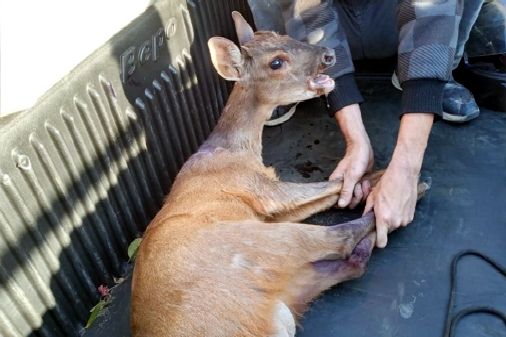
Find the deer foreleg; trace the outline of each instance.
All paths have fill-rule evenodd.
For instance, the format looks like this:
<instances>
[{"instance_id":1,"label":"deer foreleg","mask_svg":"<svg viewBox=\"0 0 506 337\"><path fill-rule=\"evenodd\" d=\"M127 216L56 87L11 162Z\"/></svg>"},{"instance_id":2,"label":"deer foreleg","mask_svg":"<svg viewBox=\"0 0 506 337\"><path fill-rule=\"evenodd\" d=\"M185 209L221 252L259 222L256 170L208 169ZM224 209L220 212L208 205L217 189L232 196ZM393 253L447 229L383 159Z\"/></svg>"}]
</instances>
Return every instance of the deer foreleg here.
<instances>
[{"instance_id":1,"label":"deer foreleg","mask_svg":"<svg viewBox=\"0 0 506 337\"><path fill-rule=\"evenodd\" d=\"M239 190L227 192L241 199L255 210L255 212L264 217L275 219L276 215L297 211L301 206L306 208L300 213L306 215L305 217L330 207L336 202L342 187L342 182L338 180L312 183L299 183L275 181L263 176L258 176L249 181L247 188ZM301 219L299 215L295 219ZM305 207L310 204L312 206Z\"/></svg>"}]
</instances>

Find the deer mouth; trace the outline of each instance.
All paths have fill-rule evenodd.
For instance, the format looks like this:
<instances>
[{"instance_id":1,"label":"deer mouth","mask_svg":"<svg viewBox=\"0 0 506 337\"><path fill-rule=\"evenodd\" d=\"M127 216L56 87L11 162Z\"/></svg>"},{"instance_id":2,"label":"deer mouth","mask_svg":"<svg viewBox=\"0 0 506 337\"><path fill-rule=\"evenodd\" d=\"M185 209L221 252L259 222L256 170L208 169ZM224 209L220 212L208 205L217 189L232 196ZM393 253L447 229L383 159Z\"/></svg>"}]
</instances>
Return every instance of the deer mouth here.
<instances>
[{"instance_id":1,"label":"deer mouth","mask_svg":"<svg viewBox=\"0 0 506 337\"><path fill-rule=\"evenodd\" d=\"M334 89L335 83L333 79L327 75L323 74L320 74L310 80L309 85L310 89L315 90L324 90L329 91L333 89Z\"/></svg>"}]
</instances>

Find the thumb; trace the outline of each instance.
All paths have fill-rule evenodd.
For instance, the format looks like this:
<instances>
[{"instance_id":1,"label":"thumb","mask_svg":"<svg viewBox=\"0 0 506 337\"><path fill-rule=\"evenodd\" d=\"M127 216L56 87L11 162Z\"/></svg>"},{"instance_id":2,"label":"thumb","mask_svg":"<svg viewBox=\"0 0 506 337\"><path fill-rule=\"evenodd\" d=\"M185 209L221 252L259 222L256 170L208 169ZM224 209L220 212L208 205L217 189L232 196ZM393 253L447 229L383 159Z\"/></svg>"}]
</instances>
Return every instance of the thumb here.
<instances>
[{"instance_id":1,"label":"thumb","mask_svg":"<svg viewBox=\"0 0 506 337\"><path fill-rule=\"evenodd\" d=\"M377 222L376 227L377 238L376 241L376 245L378 248L382 248L386 247L388 239L388 227L386 224Z\"/></svg>"},{"instance_id":2,"label":"thumb","mask_svg":"<svg viewBox=\"0 0 506 337\"><path fill-rule=\"evenodd\" d=\"M330 181L340 178L342 179L344 176L344 172L338 167L337 167L330 176L329 178L329 182Z\"/></svg>"}]
</instances>

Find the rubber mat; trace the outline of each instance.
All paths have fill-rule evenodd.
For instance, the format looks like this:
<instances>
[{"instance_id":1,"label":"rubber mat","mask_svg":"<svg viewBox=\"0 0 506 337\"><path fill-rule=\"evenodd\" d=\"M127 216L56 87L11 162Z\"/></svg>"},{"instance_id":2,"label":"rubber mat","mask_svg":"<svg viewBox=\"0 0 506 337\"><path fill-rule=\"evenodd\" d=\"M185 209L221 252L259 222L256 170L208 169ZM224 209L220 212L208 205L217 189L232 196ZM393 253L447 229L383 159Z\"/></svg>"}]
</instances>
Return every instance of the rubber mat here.
<instances>
[{"instance_id":1,"label":"rubber mat","mask_svg":"<svg viewBox=\"0 0 506 337\"><path fill-rule=\"evenodd\" d=\"M432 187L417 205L415 219L410 225L391 234L387 248L374 250L367 273L359 279L338 285L316 300L306 314L297 335L303 337L358 336L408 336L413 337L442 336L450 290L450 273L452 258L463 249L477 249L506 267L506 114L482 109L480 118L467 124L454 125L443 122L434 123L421 172L421 178L432 177ZM274 164L285 180L307 182L327 179L343 156L346 144L334 119L327 118L322 102L315 101L304 104L291 120L281 126L266 129L264 135L264 157L267 164ZM376 168L386 168L393 152L398 131L401 94L389 82L379 83L360 82L360 88L366 101L362 105L363 119L374 150ZM457 277L456 311L477 305L494 307L506 314L506 279L487 264L473 257L467 257L460 262ZM497 318L481 314L465 317L457 327L456 336L506 336L506 325ZM360 211L343 211L333 210L315 216L305 222L326 225L336 224L360 216Z\"/></svg>"}]
</instances>

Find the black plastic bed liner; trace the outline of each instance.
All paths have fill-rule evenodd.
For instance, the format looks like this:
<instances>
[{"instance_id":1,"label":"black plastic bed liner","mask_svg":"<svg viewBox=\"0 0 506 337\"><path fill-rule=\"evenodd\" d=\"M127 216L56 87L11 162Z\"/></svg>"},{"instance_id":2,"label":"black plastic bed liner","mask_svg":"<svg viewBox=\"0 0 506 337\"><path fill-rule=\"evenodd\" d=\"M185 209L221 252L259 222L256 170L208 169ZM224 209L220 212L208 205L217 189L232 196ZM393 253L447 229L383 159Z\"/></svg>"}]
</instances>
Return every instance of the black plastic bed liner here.
<instances>
[{"instance_id":1,"label":"black plastic bed liner","mask_svg":"<svg viewBox=\"0 0 506 337\"><path fill-rule=\"evenodd\" d=\"M219 79L209 60L206 43L209 37L219 35L236 40L230 11L239 10L252 22L245 0L214 1L160 1L86 60L42 98L34 109L0 121L0 336L97 336L110 337L129 336L129 296L131 268L126 251L129 243L141 234L160 206L173 178L186 158L195 151L214 126L232 85ZM458 126L440 122L433 127L422 173L423 177L432 176L433 187L418 205L414 223L390 235L388 248L374 251L368 271L362 278L335 287L316 300L302 322L298 336L441 336L450 288L449 281L451 260L461 249L477 249L506 266L506 114L482 109L481 117L471 123ZM334 120L328 118L321 100L313 100L300 105L294 118L282 126L266 128L264 136L265 163L274 165L284 180L309 182L326 179L344 153L344 141ZM366 101L362 106L364 120L373 145L377 168L386 167L392 152L397 134L400 94L386 80L390 71L371 75L359 69L357 77ZM459 265L456 310L472 305L489 305L506 312L506 280L482 261L469 257ZM463 319L456 336L506 336L506 327L497 319L482 314ZM83 332L91 308L99 301L98 286L102 284L112 287L120 276L126 280L113 289L111 301L87 332ZM334 224L361 216L359 211L332 210L308 219L307 223Z\"/></svg>"},{"instance_id":2,"label":"black plastic bed liner","mask_svg":"<svg viewBox=\"0 0 506 337\"><path fill-rule=\"evenodd\" d=\"M482 109L482 115L473 123L457 126L442 122L434 124L422 171L422 177L431 177L433 184L427 195L418 204L414 222L406 228L391 234L387 248L373 252L368 272L359 279L338 285L316 300L303 320L297 336L317 337L352 336L408 336L413 337L442 336L450 288L450 268L452 259L460 250L473 249L481 251L506 266L506 157L504 146L506 139L506 114ZM305 182L326 180L344 153L345 143L335 122L327 117L323 103L315 100L300 105L294 117L282 126L266 128L264 134L264 163L274 165L284 180ZM385 168L393 151L397 130L400 93L387 82L360 85L366 101L362 106L364 120L373 145L377 168ZM458 265L456 311L475 305L487 305L506 312L506 279L481 260L474 257L466 257ZM85 336L102 336L105 328L113 336L129 336L129 276L127 281L115 289L113 303ZM506 327L498 318L482 315L475 315L464 319L458 326L456 336L476 337L481 336L506 336ZM305 222L326 225L340 223L360 216L360 210L353 211L331 210L313 217Z\"/></svg>"}]
</instances>

